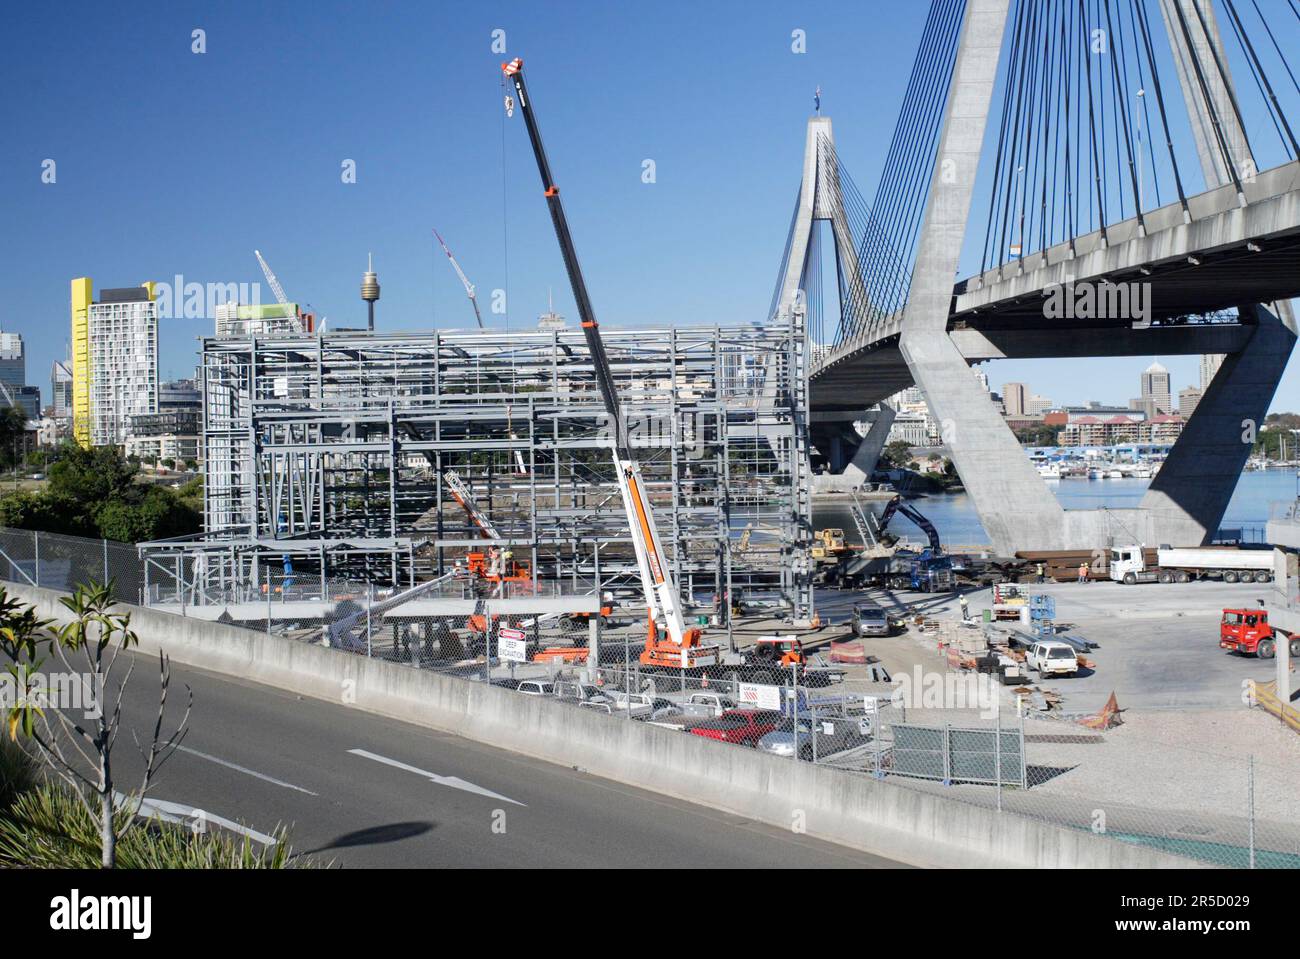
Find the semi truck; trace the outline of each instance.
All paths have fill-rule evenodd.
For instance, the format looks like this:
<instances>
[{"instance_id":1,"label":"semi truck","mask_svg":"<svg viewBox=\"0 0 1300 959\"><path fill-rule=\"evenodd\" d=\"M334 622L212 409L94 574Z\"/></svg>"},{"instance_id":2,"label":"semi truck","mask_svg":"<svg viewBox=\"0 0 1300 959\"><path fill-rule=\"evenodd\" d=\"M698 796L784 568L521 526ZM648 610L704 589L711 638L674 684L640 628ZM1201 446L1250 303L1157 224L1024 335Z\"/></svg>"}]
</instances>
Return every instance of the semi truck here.
<instances>
[{"instance_id":1,"label":"semi truck","mask_svg":"<svg viewBox=\"0 0 1300 959\"><path fill-rule=\"evenodd\" d=\"M1228 583L1266 583L1272 581L1273 569L1272 550L1252 550L1227 547L1160 548L1156 550L1153 563L1150 550L1139 546L1114 547L1110 552L1109 573L1111 580L1130 585L1142 582L1182 583L1205 578L1219 578Z\"/></svg>"}]
</instances>

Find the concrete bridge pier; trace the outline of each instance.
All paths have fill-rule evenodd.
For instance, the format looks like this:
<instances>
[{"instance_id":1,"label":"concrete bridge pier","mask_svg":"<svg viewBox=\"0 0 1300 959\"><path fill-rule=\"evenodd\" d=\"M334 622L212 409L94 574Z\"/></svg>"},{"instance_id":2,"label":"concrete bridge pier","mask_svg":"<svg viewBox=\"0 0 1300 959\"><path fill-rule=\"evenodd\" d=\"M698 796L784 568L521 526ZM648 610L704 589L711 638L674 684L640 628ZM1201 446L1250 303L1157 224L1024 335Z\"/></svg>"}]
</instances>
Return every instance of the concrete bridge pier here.
<instances>
[{"instance_id":1,"label":"concrete bridge pier","mask_svg":"<svg viewBox=\"0 0 1300 959\"><path fill-rule=\"evenodd\" d=\"M1142 501L1141 508L1152 513L1158 541L1182 545L1206 542L1216 533L1266 415L1297 338L1284 306L1278 313L1263 305L1240 306L1241 316L1252 318L1256 329L1242 351L1228 354Z\"/></svg>"}]
</instances>

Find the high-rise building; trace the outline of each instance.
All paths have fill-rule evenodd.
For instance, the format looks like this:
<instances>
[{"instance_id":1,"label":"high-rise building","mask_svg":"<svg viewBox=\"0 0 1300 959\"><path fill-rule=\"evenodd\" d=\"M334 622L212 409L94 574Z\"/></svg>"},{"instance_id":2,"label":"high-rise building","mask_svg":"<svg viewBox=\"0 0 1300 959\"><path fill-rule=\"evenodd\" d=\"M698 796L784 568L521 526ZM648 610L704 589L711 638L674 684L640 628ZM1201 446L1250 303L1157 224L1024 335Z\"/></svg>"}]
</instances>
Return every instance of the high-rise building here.
<instances>
[{"instance_id":1,"label":"high-rise building","mask_svg":"<svg viewBox=\"0 0 1300 959\"><path fill-rule=\"evenodd\" d=\"M1006 416L1022 416L1027 412L1026 407L1029 395L1029 391L1024 383L1003 383L1002 395Z\"/></svg>"},{"instance_id":2,"label":"high-rise building","mask_svg":"<svg viewBox=\"0 0 1300 959\"><path fill-rule=\"evenodd\" d=\"M1179 391L1178 396L1179 399L1178 410L1179 415L1185 419L1190 417L1196 408L1203 394L1202 390L1195 387L1188 387Z\"/></svg>"},{"instance_id":3,"label":"high-rise building","mask_svg":"<svg viewBox=\"0 0 1300 959\"><path fill-rule=\"evenodd\" d=\"M1141 398L1144 408L1149 401L1151 407L1158 413L1172 413L1171 383L1168 371L1158 361L1153 363L1141 374Z\"/></svg>"},{"instance_id":4,"label":"high-rise building","mask_svg":"<svg viewBox=\"0 0 1300 959\"><path fill-rule=\"evenodd\" d=\"M1205 354L1200 357L1200 391L1202 395L1206 392L1210 383L1222 365L1226 354Z\"/></svg>"},{"instance_id":5,"label":"high-rise building","mask_svg":"<svg viewBox=\"0 0 1300 959\"><path fill-rule=\"evenodd\" d=\"M134 416L158 412L157 354L158 350L158 313L153 284L117 289L100 289L100 300L92 300L92 281L86 277L72 280L73 406L73 437L84 446L124 445Z\"/></svg>"},{"instance_id":6,"label":"high-rise building","mask_svg":"<svg viewBox=\"0 0 1300 959\"><path fill-rule=\"evenodd\" d=\"M15 393L26 384L24 346L22 337L19 333L0 332L0 383ZM0 390L0 398L4 395Z\"/></svg>"},{"instance_id":7,"label":"high-rise building","mask_svg":"<svg viewBox=\"0 0 1300 959\"><path fill-rule=\"evenodd\" d=\"M1050 398L1036 394L1031 394L1025 399L1023 412L1028 415L1038 416L1045 413L1054 406Z\"/></svg>"},{"instance_id":8,"label":"high-rise building","mask_svg":"<svg viewBox=\"0 0 1300 959\"><path fill-rule=\"evenodd\" d=\"M53 418L60 427L65 430L71 428L73 399L73 377L71 360L53 362L51 374Z\"/></svg>"}]
</instances>

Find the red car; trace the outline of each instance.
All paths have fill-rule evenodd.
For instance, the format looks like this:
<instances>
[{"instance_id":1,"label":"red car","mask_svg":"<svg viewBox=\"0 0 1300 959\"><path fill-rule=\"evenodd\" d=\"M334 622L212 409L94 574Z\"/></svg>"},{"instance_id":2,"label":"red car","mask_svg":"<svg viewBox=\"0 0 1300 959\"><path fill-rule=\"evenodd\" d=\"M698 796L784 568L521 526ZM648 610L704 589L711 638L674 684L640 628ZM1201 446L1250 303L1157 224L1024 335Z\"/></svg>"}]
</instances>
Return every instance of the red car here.
<instances>
[{"instance_id":1,"label":"red car","mask_svg":"<svg viewBox=\"0 0 1300 959\"><path fill-rule=\"evenodd\" d=\"M758 740L776 729L781 717L780 712L765 710L732 709L724 712L721 717L703 722L688 729L690 733L712 739L756 748Z\"/></svg>"}]
</instances>

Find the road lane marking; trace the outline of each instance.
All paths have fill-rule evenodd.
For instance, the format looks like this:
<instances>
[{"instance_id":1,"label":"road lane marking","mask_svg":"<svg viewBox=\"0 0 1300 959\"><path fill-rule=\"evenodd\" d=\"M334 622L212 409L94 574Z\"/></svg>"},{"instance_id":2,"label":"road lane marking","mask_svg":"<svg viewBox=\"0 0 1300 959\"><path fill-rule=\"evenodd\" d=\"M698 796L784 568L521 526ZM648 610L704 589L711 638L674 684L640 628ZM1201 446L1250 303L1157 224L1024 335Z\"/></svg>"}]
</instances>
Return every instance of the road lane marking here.
<instances>
[{"instance_id":1,"label":"road lane marking","mask_svg":"<svg viewBox=\"0 0 1300 959\"><path fill-rule=\"evenodd\" d=\"M276 838L192 805L149 798L140 799L136 815L146 819L155 818L192 829L199 824L205 832L207 824L215 824L267 846L278 844ZM121 805L136 802L135 797L129 797L121 793L114 793Z\"/></svg>"},{"instance_id":2,"label":"road lane marking","mask_svg":"<svg viewBox=\"0 0 1300 959\"><path fill-rule=\"evenodd\" d=\"M361 749L349 749L349 753L424 777L435 783L468 792L526 807L526 804L509 798L481 787L455 776L443 776Z\"/></svg>"},{"instance_id":3,"label":"road lane marking","mask_svg":"<svg viewBox=\"0 0 1300 959\"><path fill-rule=\"evenodd\" d=\"M283 781L200 751L181 745L177 747L180 751L278 786L301 792L314 797L318 797L317 793L299 786Z\"/></svg>"}]
</instances>

